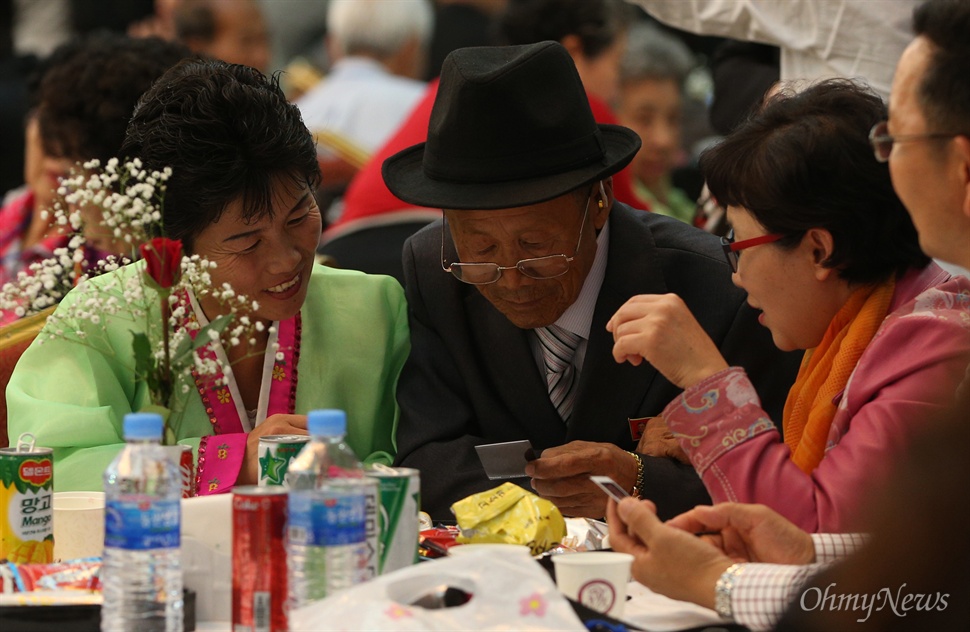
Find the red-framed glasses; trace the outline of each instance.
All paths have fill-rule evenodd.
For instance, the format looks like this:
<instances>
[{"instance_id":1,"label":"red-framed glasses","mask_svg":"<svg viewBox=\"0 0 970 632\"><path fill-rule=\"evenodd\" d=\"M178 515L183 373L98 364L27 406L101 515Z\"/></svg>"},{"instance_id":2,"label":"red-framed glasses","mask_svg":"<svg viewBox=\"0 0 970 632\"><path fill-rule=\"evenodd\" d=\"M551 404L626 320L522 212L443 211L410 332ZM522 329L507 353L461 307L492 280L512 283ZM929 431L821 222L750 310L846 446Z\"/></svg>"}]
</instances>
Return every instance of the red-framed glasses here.
<instances>
[{"instance_id":1,"label":"red-framed glasses","mask_svg":"<svg viewBox=\"0 0 970 632\"><path fill-rule=\"evenodd\" d=\"M781 239L786 235L780 234L768 234L745 240L734 242L734 231L732 228L725 237L721 237L721 245L727 259L734 273L738 271L738 263L741 251L745 249L774 242Z\"/></svg>"}]
</instances>

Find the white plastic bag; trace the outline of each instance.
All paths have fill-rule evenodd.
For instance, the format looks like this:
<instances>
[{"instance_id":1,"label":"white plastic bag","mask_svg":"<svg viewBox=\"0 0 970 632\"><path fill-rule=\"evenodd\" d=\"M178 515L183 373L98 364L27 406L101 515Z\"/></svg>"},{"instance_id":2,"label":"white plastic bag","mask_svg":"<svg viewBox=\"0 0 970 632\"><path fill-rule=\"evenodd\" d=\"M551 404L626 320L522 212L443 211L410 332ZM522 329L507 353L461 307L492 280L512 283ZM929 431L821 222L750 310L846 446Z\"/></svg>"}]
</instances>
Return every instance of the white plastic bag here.
<instances>
[{"instance_id":1,"label":"white plastic bag","mask_svg":"<svg viewBox=\"0 0 970 632\"><path fill-rule=\"evenodd\" d=\"M545 570L537 562L523 561L521 557L496 555L485 551L460 557L438 559L399 570L346 590L290 613L290 632L333 630L364 630L387 631L410 630L573 630L585 632L586 628ZM437 594L444 585L472 594L467 602L458 606L431 609L412 604L424 597Z\"/></svg>"}]
</instances>

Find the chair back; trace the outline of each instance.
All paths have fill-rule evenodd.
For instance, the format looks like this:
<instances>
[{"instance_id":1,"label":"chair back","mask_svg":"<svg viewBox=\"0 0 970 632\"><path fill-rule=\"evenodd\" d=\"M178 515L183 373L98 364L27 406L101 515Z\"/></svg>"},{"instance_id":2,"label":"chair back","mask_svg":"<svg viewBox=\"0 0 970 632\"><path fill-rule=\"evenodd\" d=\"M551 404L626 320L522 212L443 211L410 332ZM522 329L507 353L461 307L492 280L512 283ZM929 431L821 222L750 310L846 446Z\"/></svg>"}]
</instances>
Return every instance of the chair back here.
<instances>
[{"instance_id":1,"label":"chair back","mask_svg":"<svg viewBox=\"0 0 970 632\"><path fill-rule=\"evenodd\" d=\"M6 388L13 371L21 355L33 341L42 329L48 317L55 310L53 306L35 314L21 319L0 328L0 390L0 435L0 448L9 446L9 440L7 432L7 417Z\"/></svg>"},{"instance_id":2,"label":"chair back","mask_svg":"<svg viewBox=\"0 0 970 632\"><path fill-rule=\"evenodd\" d=\"M404 285L402 257L403 245L411 235L442 216L441 211L415 209L360 218L337 226L325 232L317 249L318 256L326 256L330 266L358 270L372 274L383 274L395 277L400 283Z\"/></svg>"}]
</instances>

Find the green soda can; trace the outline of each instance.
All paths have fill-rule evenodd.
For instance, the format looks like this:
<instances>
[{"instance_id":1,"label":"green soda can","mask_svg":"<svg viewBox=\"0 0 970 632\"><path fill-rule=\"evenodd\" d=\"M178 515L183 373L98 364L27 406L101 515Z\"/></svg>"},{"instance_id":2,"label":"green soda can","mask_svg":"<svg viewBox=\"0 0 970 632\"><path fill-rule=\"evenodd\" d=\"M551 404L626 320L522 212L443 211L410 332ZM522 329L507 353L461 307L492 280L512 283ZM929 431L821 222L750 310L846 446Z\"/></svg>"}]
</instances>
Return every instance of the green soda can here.
<instances>
[{"instance_id":1,"label":"green soda can","mask_svg":"<svg viewBox=\"0 0 970 632\"><path fill-rule=\"evenodd\" d=\"M308 435L268 435L260 437L258 447L258 467L259 471L258 486L283 485L285 477L289 464L310 440Z\"/></svg>"},{"instance_id":2,"label":"green soda can","mask_svg":"<svg viewBox=\"0 0 970 632\"><path fill-rule=\"evenodd\" d=\"M383 574L417 563L418 558L418 541L420 498L420 486L419 471L411 468L394 468L381 465L375 465L366 470L366 475L378 480L378 492L380 499L379 516L380 532L378 573Z\"/></svg>"}]
</instances>

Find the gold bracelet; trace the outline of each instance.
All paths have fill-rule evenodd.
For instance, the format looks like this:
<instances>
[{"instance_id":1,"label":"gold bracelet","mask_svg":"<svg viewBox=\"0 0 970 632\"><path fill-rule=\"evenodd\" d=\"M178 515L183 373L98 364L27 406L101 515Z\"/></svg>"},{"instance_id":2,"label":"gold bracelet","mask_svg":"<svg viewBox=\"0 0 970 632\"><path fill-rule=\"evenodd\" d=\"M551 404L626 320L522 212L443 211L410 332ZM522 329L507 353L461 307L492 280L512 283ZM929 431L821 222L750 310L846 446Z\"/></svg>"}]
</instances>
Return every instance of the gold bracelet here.
<instances>
[{"instance_id":1,"label":"gold bracelet","mask_svg":"<svg viewBox=\"0 0 970 632\"><path fill-rule=\"evenodd\" d=\"M637 475L635 484L631 492L631 496L635 498L640 499L643 492L644 480L644 463L642 458L637 452L627 451L635 459L637 466Z\"/></svg>"}]
</instances>

